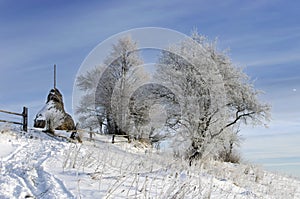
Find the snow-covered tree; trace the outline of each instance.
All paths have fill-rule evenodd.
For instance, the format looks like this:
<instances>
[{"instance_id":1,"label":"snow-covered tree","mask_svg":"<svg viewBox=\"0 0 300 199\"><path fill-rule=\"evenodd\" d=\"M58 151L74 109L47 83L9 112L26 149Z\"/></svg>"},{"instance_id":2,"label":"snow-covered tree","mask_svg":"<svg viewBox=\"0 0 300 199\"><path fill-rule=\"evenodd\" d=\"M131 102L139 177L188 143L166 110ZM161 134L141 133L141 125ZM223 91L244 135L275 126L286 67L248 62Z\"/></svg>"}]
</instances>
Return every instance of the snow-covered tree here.
<instances>
[{"instance_id":1,"label":"snow-covered tree","mask_svg":"<svg viewBox=\"0 0 300 199\"><path fill-rule=\"evenodd\" d=\"M156 76L160 81L163 84L174 91L181 106L181 111L180 128L173 139L178 147L182 149L185 156L191 161L196 158L206 155L218 156L226 147L231 153L233 145L238 139L238 128L241 122L255 124L259 124L269 118L269 106L259 101L258 97L259 91L256 90L250 82L248 77L240 68L235 66L224 52L217 51L215 43L211 43L204 37L195 32L193 32L192 37L170 47L162 52L159 62Z\"/></svg>"},{"instance_id":2,"label":"snow-covered tree","mask_svg":"<svg viewBox=\"0 0 300 199\"><path fill-rule=\"evenodd\" d=\"M80 90L84 91L84 94L81 99L79 105L76 109L76 114L78 115L79 123L81 128L89 129L92 128L93 130L100 131L100 133L102 133L104 121L105 121L105 116L103 111L95 108L100 106L95 105L95 94L97 87L97 83L99 80L101 76L103 69L104 71L103 66L98 66L88 71L84 74L79 76L76 81L77 85Z\"/></svg>"},{"instance_id":3,"label":"snow-covered tree","mask_svg":"<svg viewBox=\"0 0 300 199\"><path fill-rule=\"evenodd\" d=\"M168 126L173 127L176 123L180 114L180 106L171 90L166 87L156 83L152 82L141 86L132 94L129 105L130 115L135 127L136 133L136 137L140 137L144 139L149 139L153 142L157 142L162 140L168 137L169 132L167 131L169 130Z\"/></svg>"},{"instance_id":4,"label":"snow-covered tree","mask_svg":"<svg viewBox=\"0 0 300 199\"><path fill-rule=\"evenodd\" d=\"M77 78L77 86L82 90L87 92L83 97L77 110L77 112L80 116L80 121L84 127L91 126L98 126L102 130L104 124L108 134L127 134L130 128L130 118L128 112L128 106L130 95L142 82L147 80L148 78L142 67L138 67L144 63L139 55L137 43L133 41L130 36L119 39L117 43L112 46L112 50L108 57L105 59L104 63L102 63L94 69L82 75Z\"/></svg>"}]
</instances>

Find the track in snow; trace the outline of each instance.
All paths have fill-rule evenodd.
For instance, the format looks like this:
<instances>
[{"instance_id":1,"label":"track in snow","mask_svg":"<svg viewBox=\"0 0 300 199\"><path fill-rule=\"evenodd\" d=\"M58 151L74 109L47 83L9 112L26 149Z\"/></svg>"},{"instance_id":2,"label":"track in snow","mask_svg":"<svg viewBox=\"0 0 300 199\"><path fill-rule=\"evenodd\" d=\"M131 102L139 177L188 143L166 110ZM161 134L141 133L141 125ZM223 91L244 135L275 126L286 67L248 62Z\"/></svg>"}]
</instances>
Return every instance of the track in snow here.
<instances>
[{"instance_id":1,"label":"track in snow","mask_svg":"<svg viewBox=\"0 0 300 199\"><path fill-rule=\"evenodd\" d=\"M51 152L59 150L60 144L54 146L52 141L52 143L46 140L40 140L28 139L26 144L22 144L10 155L2 159L0 165L1 165L0 188L1 198L10 198L12 195L16 198L75 198L71 192L66 188L63 182L45 170L43 163L47 161L51 156Z\"/></svg>"}]
</instances>

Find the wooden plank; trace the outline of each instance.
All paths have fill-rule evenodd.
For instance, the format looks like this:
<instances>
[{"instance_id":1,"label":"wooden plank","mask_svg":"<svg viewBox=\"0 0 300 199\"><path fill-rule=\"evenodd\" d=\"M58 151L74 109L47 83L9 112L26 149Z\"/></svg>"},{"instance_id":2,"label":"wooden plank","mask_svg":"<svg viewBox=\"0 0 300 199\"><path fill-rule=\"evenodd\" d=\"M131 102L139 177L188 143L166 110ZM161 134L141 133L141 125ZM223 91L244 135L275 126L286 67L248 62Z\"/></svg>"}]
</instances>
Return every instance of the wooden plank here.
<instances>
[{"instance_id":1,"label":"wooden plank","mask_svg":"<svg viewBox=\"0 0 300 199\"><path fill-rule=\"evenodd\" d=\"M23 125L23 123L11 121L1 120L0 118L0 122L3 122L15 124Z\"/></svg>"},{"instance_id":2,"label":"wooden plank","mask_svg":"<svg viewBox=\"0 0 300 199\"><path fill-rule=\"evenodd\" d=\"M0 110L0 112L7 113L7 114L11 114L20 116L24 116L23 115L22 113L17 113L3 110Z\"/></svg>"},{"instance_id":3,"label":"wooden plank","mask_svg":"<svg viewBox=\"0 0 300 199\"><path fill-rule=\"evenodd\" d=\"M17 113L9 111L1 110L0 111L0 112L4 113L9 114L20 116L22 116L23 120L22 124L21 122L17 122L4 120L0 120L0 122L5 122L15 124L21 125L23 126L23 130L26 132L27 132L28 122L28 109L27 107L23 107L23 112L21 113Z\"/></svg>"},{"instance_id":4,"label":"wooden plank","mask_svg":"<svg viewBox=\"0 0 300 199\"><path fill-rule=\"evenodd\" d=\"M129 137L129 135L125 135L111 134L107 134L109 135L113 135L117 137Z\"/></svg>"}]
</instances>

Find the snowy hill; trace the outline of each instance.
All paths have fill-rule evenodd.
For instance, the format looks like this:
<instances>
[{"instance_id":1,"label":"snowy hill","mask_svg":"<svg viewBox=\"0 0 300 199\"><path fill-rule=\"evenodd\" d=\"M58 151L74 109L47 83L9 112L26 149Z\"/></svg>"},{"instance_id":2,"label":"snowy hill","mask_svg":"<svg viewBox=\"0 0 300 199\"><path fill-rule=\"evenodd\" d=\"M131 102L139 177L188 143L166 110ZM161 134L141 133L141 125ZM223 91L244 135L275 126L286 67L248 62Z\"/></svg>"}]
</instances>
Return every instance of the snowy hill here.
<instances>
[{"instance_id":1,"label":"snowy hill","mask_svg":"<svg viewBox=\"0 0 300 199\"><path fill-rule=\"evenodd\" d=\"M70 142L62 138L52 137L33 129L28 134L7 128L0 131L0 155L1 159L0 166L0 198L273 198L300 198L300 181L295 179L278 175L264 171L257 167L249 165L241 165L204 160L198 165L188 166L184 161L174 159L171 154L151 149L140 143L117 142L111 145L111 137L98 135L94 141L85 140L82 144Z\"/></svg>"}]
</instances>

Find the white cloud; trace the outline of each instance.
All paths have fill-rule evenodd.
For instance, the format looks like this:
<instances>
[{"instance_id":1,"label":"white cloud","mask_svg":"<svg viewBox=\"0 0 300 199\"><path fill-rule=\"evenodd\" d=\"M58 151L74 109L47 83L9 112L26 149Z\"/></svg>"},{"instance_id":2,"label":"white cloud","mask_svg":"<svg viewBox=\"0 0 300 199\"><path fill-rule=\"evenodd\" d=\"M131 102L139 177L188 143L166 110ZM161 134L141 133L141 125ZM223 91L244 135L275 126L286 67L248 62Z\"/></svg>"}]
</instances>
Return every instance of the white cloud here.
<instances>
[{"instance_id":1,"label":"white cloud","mask_svg":"<svg viewBox=\"0 0 300 199\"><path fill-rule=\"evenodd\" d=\"M255 61L250 61L246 63L247 65L252 67L255 66L267 66L271 67L272 65L288 63L293 62L298 62L300 61L300 57L299 56L300 52L290 51L292 52L283 52L285 53L279 52L274 52L274 54L272 55L265 56L265 57Z\"/></svg>"}]
</instances>

